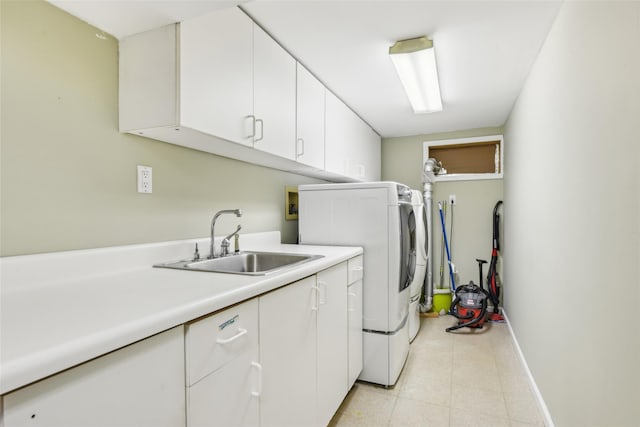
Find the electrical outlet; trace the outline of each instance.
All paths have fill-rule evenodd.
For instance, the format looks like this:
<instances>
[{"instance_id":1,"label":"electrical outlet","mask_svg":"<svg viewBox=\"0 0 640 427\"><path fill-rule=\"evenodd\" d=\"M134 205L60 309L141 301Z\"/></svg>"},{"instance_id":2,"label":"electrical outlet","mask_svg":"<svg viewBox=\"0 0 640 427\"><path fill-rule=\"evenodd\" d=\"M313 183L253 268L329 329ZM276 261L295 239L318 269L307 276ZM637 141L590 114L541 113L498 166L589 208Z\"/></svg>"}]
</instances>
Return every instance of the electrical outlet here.
<instances>
[{"instance_id":1,"label":"electrical outlet","mask_svg":"<svg viewBox=\"0 0 640 427\"><path fill-rule=\"evenodd\" d=\"M152 168L148 166L144 166L138 165L137 168L137 188L139 193L143 193L150 194L152 193Z\"/></svg>"},{"instance_id":2,"label":"electrical outlet","mask_svg":"<svg viewBox=\"0 0 640 427\"><path fill-rule=\"evenodd\" d=\"M451 205L455 205L456 203L456 195L449 195L449 204Z\"/></svg>"}]
</instances>

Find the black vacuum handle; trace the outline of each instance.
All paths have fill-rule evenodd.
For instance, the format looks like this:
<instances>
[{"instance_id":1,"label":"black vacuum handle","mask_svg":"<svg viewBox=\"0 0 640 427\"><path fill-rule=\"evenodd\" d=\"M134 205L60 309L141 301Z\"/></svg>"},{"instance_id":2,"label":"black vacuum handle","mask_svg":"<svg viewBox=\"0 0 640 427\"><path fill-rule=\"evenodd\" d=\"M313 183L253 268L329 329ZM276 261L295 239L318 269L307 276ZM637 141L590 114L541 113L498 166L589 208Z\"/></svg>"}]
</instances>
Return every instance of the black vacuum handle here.
<instances>
[{"instance_id":1,"label":"black vacuum handle","mask_svg":"<svg viewBox=\"0 0 640 427\"><path fill-rule=\"evenodd\" d=\"M478 259L475 260L478 262L479 268L479 276L480 274L479 280L480 284L480 288L483 289L483 264L486 264L487 262L486 260Z\"/></svg>"}]
</instances>

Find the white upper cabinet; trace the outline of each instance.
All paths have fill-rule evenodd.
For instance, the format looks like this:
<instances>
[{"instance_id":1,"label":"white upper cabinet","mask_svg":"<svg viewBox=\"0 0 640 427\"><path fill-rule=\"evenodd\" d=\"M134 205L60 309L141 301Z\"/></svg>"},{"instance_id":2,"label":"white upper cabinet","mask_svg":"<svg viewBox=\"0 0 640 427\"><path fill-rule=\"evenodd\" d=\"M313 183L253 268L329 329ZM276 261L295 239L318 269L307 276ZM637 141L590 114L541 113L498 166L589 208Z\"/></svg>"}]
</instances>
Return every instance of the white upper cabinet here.
<instances>
[{"instance_id":1,"label":"white upper cabinet","mask_svg":"<svg viewBox=\"0 0 640 427\"><path fill-rule=\"evenodd\" d=\"M327 91L325 97L326 108L325 125L325 168L327 171L347 176L349 168L349 151L347 146L347 142L350 138L346 132L349 128L348 123L351 116L351 112L346 105L339 100L332 92Z\"/></svg>"},{"instance_id":2,"label":"white upper cabinet","mask_svg":"<svg viewBox=\"0 0 640 427\"><path fill-rule=\"evenodd\" d=\"M121 130L141 129L160 126L183 127L226 140L250 146L290 160L295 160L296 61L238 8L228 8L187 20L176 26L171 26L129 37L121 42L121 56L124 81L121 86ZM157 120L138 121L136 116L148 113ZM135 82L127 78L131 69L137 70ZM158 59L150 61L146 57L147 52L157 53ZM154 103L145 100L146 95L154 96ZM154 46L164 44L159 51L154 51ZM162 87L160 94L153 92L158 86Z\"/></svg>"},{"instance_id":3,"label":"white upper cabinet","mask_svg":"<svg viewBox=\"0 0 640 427\"><path fill-rule=\"evenodd\" d=\"M264 166L330 180L380 180L380 138L354 113L334 96L275 41L240 9L235 7L219 10L175 24L127 37L120 41L119 54L120 79L119 96L120 103L119 130Z\"/></svg>"},{"instance_id":4,"label":"white upper cabinet","mask_svg":"<svg viewBox=\"0 0 640 427\"><path fill-rule=\"evenodd\" d=\"M142 129L172 126L177 126L179 122L178 89L178 71L176 64L178 59L177 32L177 25L170 25L158 29L138 34L120 41L119 46L119 128L121 132L128 132L135 131L139 134L143 134Z\"/></svg>"},{"instance_id":5,"label":"white upper cabinet","mask_svg":"<svg viewBox=\"0 0 640 427\"><path fill-rule=\"evenodd\" d=\"M355 138L351 141L355 154L356 158L355 173L354 178L360 179L366 181L379 181L381 178L381 138L374 130L357 116L354 124L357 128L357 133Z\"/></svg>"},{"instance_id":6,"label":"white upper cabinet","mask_svg":"<svg viewBox=\"0 0 640 427\"><path fill-rule=\"evenodd\" d=\"M379 181L381 172L380 137L347 106L331 92L327 91L326 96L325 152L325 169L329 171L363 181Z\"/></svg>"},{"instance_id":7,"label":"white upper cabinet","mask_svg":"<svg viewBox=\"0 0 640 427\"><path fill-rule=\"evenodd\" d=\"M179 124L237 143L253 145L252 131L253 99L253 22L236 7L222 10L182 22L179 27L180 47L179 51L180 97Z\"/></svg>"},{"instance_id":8,"label":"white upper cabinet","mask_svg":"<svg viewBox=\"0 0 640 427\"><path fill-rule=\"evenodd\" d=\"M296 98L296 61L289 54L258 26L254 24L254 72L253 76L254 92L254 114L256 122L256 134L254 138L254 148L268 152L289 159L295 159L295 136Z\"/></svg>"},{"instance_id":9,"label":"white upper cabinet","mask_svg":"<svg viewBox=\"0 0 640 427\"><path fill-rule=\"evenodd\" d=\"M308 70L298 63L297 66L297 105L296 128L297 129L296 158L298 161L310 166L320 169L324 169L325 165L325 88L320 81L315 78Z\"/></svg>"}]
</instances>

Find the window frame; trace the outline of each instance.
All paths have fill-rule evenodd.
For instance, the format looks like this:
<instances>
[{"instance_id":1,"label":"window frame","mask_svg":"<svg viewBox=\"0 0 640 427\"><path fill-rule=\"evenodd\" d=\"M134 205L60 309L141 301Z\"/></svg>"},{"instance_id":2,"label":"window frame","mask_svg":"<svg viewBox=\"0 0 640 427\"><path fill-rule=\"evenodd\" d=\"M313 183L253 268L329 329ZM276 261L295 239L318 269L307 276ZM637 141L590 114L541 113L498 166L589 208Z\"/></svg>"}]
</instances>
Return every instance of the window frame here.
<instances>
[{"instance_id":1,"label":"window frame","mask_svg":"<svg viewBox=\"0 0 640 427\"><path fill-rule=\"evenodd\" d=\"M423 141L423 166L430 157L429 151L430 147L440 147L450 145L454 145L475 144L485 142L499 141L500 148L499 173L464 173L458 174L436 175L435 182L444 181L484 180L495 179L503 179L504 171L504 139L502 134L493 135L477 137L461 138L427 141Z\"/></svg>"}]
</instances>

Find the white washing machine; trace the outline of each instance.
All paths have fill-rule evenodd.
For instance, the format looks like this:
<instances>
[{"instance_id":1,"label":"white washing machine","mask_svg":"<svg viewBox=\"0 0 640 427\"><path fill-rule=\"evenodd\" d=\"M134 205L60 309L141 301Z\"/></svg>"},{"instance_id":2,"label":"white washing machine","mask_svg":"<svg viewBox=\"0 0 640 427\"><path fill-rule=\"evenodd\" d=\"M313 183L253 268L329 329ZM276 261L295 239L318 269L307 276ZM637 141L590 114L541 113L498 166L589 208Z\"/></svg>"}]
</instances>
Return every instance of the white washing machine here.
<instances>
[{"instance_id":1,"label":"white washing machine","mask_svg":"<svg viewBox=\"0 0 640 427\"><path fill-rule=\"evenodd\" d=\"M410 288L409 321L409 337L410 341L414 340L420 328L420 301L422 293L424 281L427 269L427 251L426 247L427 241L426 225L427 221L426 214L424 207L422 192L416 190L412 190L412 201L416 222L415 232L416 250L416 263L414 276Z\"/></svg>"},{"instance_id":2,"label":"white washing machine","mask_svg":"<svg viewBox=\"0 0 640 427\"><path fill-rule=\"evenodd\" d=\"M387 386L394 385L406 360L409 349L409 286L412 281L415 268L415 220L411 198L411 191L407 186L393 182L373 182L365 183L303 185L299 187L299 244L351 245L363 247L363 369L358 379Z\"/></svg>"}]
</instances>

